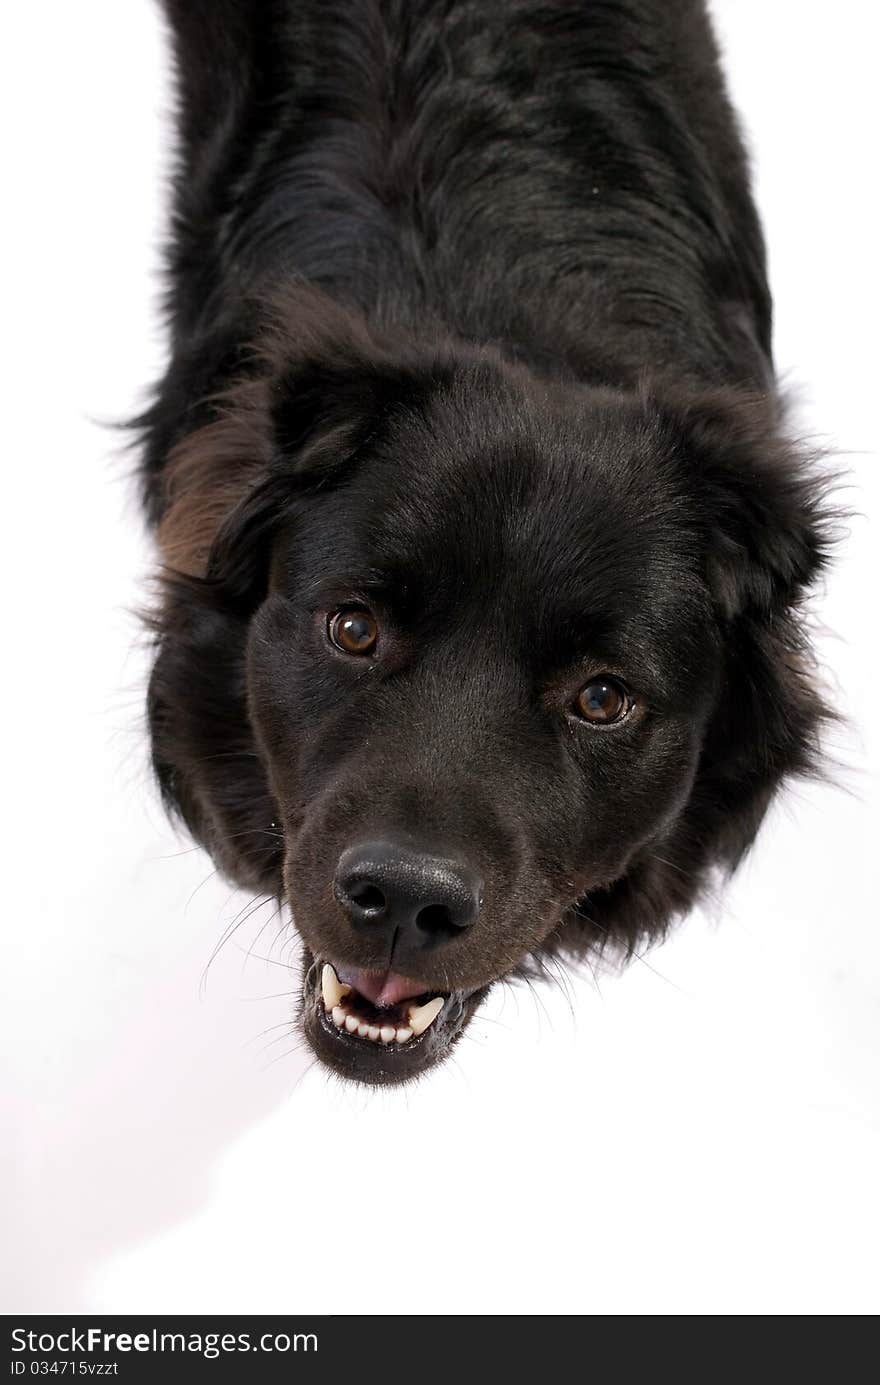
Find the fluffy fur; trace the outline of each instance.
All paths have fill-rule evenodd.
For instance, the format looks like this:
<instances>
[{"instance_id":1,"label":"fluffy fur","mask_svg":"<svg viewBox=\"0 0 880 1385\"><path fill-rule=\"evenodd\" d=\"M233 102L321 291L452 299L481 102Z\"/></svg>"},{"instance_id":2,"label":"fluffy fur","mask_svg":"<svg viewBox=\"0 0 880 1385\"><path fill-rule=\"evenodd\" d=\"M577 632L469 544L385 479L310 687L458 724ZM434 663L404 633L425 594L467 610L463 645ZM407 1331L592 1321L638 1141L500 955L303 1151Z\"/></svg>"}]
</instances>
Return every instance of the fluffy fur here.
<instances>
[{"instance_id":1,"label":"fluffy fur","mask_svg":"<svg viewBox=\"0 0 880 1385\"><path fill-rule=\"evenodd\" d=\"M579 958L612 943L629 952L689 908L714 869L737 864L783 779L812 766L823 711L799 612L827 552L819 480L786 431L771 365L771 312L761 234L704 7L693 0L509 0L166 0L178 76L180 141L169 280L170 364L144 423L144 500L162 551L162 591L149 704L155 765L166 800L234 882L287 899L306 949L305 1030L324 1060L357 1079L393 1082L443 1055L492 981L553 953ZM407 973L451 996L447 1029L405 1063L340 1049L316 1025L309 965L317 957L378 972L395 962L382 938L355 933L331 893L335 864L352 841L401 832L469 859L486 882L479 921ZM327 613L352 604L372 609L384 633L376 659L347 661L327 646ZM635 712L617 727L584 726L571 712L580 685L605 673L634 691Z\"/></svg>"}]
</instances>

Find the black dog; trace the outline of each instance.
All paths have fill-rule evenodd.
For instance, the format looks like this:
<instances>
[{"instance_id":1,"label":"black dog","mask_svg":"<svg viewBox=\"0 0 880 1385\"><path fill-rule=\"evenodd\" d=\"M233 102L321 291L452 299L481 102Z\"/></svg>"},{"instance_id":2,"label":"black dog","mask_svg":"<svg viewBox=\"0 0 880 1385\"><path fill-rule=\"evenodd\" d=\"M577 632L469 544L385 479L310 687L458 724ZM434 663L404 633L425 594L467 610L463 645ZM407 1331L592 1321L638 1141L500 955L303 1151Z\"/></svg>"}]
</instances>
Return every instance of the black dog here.
<instances>
[{"instance_id":1,"label":"black dog","mask_svg":"<svg viewBox=\"0 0 880 1385\"><path fill-rule=\"evenodd\" d=\"M688 908L712 871L742 857L784 775L809 770L823 713L798 606L825 559L826 530L817 477L785 434L770 359L771 312L760 231L707 17L699 0L274 0L167 0L179 77L180 149L170 273L171 362L145 423L145 499L165 560L149 706L156 768L165 797L233 881L287 900L306 952L302 1023L318 1056L348 1077L381 1084L413 1077L448 1052L489 987L503 975L612 946L630 951Z\"/></svg>"}]
</instances>

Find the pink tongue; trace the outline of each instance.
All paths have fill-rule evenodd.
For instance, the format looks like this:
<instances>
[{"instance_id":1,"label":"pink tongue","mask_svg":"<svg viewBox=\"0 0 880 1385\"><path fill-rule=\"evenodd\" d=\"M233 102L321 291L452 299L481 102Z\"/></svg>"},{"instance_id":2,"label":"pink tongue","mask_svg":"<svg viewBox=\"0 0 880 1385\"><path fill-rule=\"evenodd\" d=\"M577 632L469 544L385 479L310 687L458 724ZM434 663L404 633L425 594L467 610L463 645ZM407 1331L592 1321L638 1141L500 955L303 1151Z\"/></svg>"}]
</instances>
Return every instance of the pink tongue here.
<instances>
[{"instance_id":1,"label":"pink tongue","mask_svg":"<svg viewBox=\"0 0 880 1385\"><path fill-rule=\"evenodd\" d=\"M379 972L353 968L349 969L337 968L338 979L344 984L350 985L374 1005L379 1007L396 1005L400 1002L423 994L426 990L424 983L418 982L390 971Z\"/></svg>"}]
</instances>

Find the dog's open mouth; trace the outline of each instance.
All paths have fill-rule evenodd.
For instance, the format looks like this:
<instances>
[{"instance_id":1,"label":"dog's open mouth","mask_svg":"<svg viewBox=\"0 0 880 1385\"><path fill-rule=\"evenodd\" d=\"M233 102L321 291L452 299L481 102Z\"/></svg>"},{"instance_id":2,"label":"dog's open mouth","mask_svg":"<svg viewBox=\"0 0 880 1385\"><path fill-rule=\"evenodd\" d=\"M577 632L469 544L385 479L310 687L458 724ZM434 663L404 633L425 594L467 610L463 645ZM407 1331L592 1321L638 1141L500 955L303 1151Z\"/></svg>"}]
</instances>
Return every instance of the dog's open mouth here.
<instances>
[{"instance_id":1,"label":"dog's open mouth","mask_svg":"<svg viewBox=\"0 0 880 1385\"><path fill-rule=\"evenodd\" d=\"M411 1079L446 1056L488 990L439 992L391 972L372 972L339 966L310 956L304 975L303 1017L306 1034L319 1057L340 1073L353 1080L375 1085L386 1085Z\"/></svg>"},{"instance_id":2,"label":"dog's open mouth","mask_svg":"<svg viewBox=\"0 0 880 1385\"><path fill-rule=\"evenodd\" d=\"M325 963L321 966L320 987L325 1018L329 1015L337 1029L376 1043L401 1045L420 1038L438 1018L446 1003L447 996L440 994L406 999L392 1005L378 1006L352 984L342 981L331 964Z\"/></svg>"}]
</instances>

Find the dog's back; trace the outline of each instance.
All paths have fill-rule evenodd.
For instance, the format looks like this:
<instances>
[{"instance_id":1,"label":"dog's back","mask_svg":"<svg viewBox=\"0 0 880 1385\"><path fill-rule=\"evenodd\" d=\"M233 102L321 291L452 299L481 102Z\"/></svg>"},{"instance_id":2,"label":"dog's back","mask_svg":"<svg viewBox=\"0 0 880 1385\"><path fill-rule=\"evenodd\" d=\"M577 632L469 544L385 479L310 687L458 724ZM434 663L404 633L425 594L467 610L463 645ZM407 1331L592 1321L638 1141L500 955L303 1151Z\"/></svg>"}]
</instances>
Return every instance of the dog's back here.
<instances>
[{"instance_id":1,"label":"dog's back","mask_svg":"<svg viewBox=\"0 0 880 1385\"><path fill-rule=\"evenodd\" d=\"M760 231L747 184L745 163L702 4L692 0L625 0L597 6L562 0L536 7L524 0L295 0L269 7L242 0L168 0L179 79L181 146L172 255L173 359L149 422L148 493L157 506L155 479L171 442L196 421L192 412L239 368L254 326L254 300L295 276L320 286L381 322L450 330L467 341L500 343L508 355L589 381L628 385L659 361L710 380L755 384L766 377L770 351L770 312Z\"/></svg>"}]
</instances>

